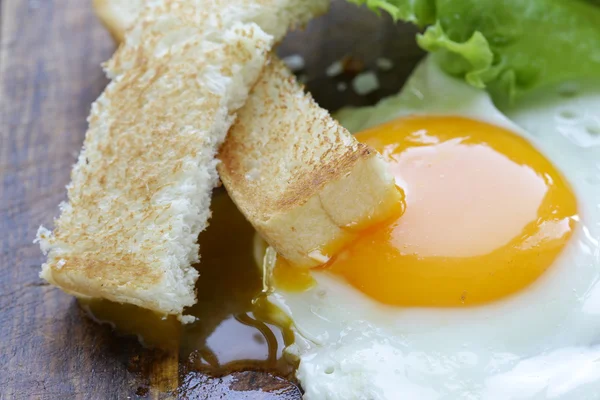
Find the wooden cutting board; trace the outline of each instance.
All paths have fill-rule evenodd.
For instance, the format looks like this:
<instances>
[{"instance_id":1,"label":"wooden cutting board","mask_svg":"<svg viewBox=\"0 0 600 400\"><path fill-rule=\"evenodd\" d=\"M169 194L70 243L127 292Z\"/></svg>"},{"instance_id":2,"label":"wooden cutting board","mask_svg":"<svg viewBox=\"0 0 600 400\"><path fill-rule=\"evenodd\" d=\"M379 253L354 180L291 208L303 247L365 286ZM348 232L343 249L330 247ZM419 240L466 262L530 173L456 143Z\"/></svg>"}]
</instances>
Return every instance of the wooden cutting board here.
<instances>
[{"instance_id":1,"label":"wooden cutting board","mask_svg":"<svg viewBox=\"0 0 600 400\"><path fill-rule=\"evenodd\" d=\"M127 399L131 398L250 399L298 399L302 395L297 387L278 377L256 372L239 372L218 379L180 368L177 357L157 350L144 349L134 338L118 337L109 327L96 324L83 315L74 299L40 280L38 273L43 258L37 245L32 242L39 224L51 226L60 202L65 200L70 171L82 144L90 105L108 83L99 66L114 50L114 43L92 13L91 0L0 0L0 307L0 399ZM383 96L397 91L423 53L414 46L414 29L404 25L394 25L388 18L380 19L341 0L335 1L329 14L315 21L303 32L290 34L279 50L282 55L301 54L307 65L300 73L318 102L326 108L335 109L343 105L372 104ZM380 79L381 88L363 97L353 92L350 80L360 70L374 70ZM328 66L346 56L347 72L332 78L325 73ZM378 68L376 60L382 55L393 61L393 70Z\"/></svg>"}]
</instances>

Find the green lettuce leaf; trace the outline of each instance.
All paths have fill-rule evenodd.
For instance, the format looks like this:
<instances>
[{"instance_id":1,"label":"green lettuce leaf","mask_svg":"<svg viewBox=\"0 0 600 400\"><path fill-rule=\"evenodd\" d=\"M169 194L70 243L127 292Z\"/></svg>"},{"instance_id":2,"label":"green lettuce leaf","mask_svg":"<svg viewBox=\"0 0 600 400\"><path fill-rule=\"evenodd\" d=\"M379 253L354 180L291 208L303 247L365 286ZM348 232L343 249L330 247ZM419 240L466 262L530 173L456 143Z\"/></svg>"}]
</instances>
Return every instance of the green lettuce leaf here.
<instances>
[{"instance_id":1,"label":"green lettuce leaf","mask_svg":"<svg viewBox=\"0 0 600 400\"><path fill-rule=\"evenodd\" d=\"M364 4L373 11L377 13L384 11L391 15L396 20L400 20L413 23L421 27L431 24L435 22L435 8L432 1L428 0L348 0L352 3L360 5Z\"/></svg>"},{"instance_id":2,"label":"green lettuce leaf","mask_svg":"<svg viewBox=\"0 0 600 400\"><path fill-rule=\"evenodd\" d=\"M504 102L533 88L580 78L600 77L600 0L349 0L358 4L365 4L376 12L385 11L395 19L411 22L427 29L416 38L419 45L433 54L436 60L447 73L464 78L471 85L488 89L497 102Z\"/></svg>"}]
</instances>

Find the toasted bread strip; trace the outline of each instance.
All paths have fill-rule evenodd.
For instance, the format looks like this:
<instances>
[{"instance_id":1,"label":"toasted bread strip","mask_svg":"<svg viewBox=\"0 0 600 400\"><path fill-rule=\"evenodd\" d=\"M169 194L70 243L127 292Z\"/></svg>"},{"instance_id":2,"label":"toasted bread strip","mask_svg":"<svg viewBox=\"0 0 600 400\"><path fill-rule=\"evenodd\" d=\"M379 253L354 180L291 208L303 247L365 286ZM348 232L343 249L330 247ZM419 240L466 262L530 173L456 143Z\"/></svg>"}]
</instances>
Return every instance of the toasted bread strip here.
<instances>
[{"instance_id":1,"label":"toasted bread strip","mask_svg":"<svg viewBox=\"0 0 600 400\"><path fill-rule=\"evenodd\" d=\"M295 265L308 267L321 264L350 240L356 230L385 219L398 210L402 196L395 185L393 176L387 172L385 162L375 150L359 143L307 94L281 62L273 57L239 113L237 119L219 153L221 163L218 167L220 177L235 203L270 245L280 254Z\"/></svg>"},{"instance_id":2,"label":"toasted bread strip","mask_svg":"<svg viewBox=\"0 0 600 400\"><path fill-rule=\"evenodd\" d=\"M37 236L48 259L42 267L41 277L74 295L130 303L162 313L181 316L184 308L195 303L194 283L199 274L191 265L199 260L197 236L207 225L211 193L218 182L215 155L234 119L234 112L245 102L248 92L262 69L273 38L256 24L228 21L228 7L196 7L194 0L156 0L144 12L122 46L105 67L113 80L92 107L84 147L71 174L72 181L68 188L68 202L61 205L62 215L56 220L54 234L41 227Z\"/></svg>"}]
</instances>

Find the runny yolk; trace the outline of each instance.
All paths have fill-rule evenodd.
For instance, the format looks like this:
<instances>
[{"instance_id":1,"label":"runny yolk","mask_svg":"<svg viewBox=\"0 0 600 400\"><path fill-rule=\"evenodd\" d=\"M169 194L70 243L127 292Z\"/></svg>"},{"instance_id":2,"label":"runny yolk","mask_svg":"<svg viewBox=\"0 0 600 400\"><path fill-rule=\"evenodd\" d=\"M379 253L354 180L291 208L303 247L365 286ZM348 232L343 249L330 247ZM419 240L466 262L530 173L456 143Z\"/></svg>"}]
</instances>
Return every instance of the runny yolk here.
<instances>
[{"instance_id":1,"label":"runny yolk","mask_svg":"<svg viewBox=\"0 0 600 400\"><path fill-rule=\"evenodd\" d=\"M576 198L559 172L526 140L500 127L462 117L410 117L393 121L358 134L357 139L376 148L387 160L399 186L405 190L406 212L394 221L363 232L357 240L338 255L328 267L331 272L342 276L367 295L386 304L413 306L445 306L474 305L492 301L516 292L528 286L550 267L571 236L577 213Z\"/></svg>"},{"instance_id":2,"label":"runny yolk","mask_svg":"<svg viewBox=\"0 0 600 400\"><path fill-rule=\"evenodd\" d=\"M329 272L341 276L363 293L382 303L401 306L427 306L448 307L480 304L497 300L527 287L550 267L572 235L577 215L576 198L559 172L527 141L505 129L482 122L460 117L421 117L413 116L396 120L357 134L357 139L377 149L388 161L397 183L405 192L405 213L396 219L361 232L356 240L337 255L326 267Z\"/></svg>"}]
</instances>

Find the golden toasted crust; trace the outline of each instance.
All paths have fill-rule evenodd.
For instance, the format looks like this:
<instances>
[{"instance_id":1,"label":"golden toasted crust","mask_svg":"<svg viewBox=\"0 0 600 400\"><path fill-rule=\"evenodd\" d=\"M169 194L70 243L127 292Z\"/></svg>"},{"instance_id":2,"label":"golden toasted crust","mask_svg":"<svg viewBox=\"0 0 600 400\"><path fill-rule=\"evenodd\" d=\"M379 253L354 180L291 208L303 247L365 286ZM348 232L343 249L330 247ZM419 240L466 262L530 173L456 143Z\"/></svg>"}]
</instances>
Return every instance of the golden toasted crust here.
<instances>
[{"instance_id":1,"label":"golden toasted crust","mask_svg":"<svg viewBox=\"0 0 600 400\"><path fill-rule=\"evenodd\" d=\"M215 154L234 118L233 114L245 101L248 90L258 77L273 39L254 23L225 22L220 18L209 20L217 11L206 6L200 10L190 1L164 0L147 9L115 55L105 66L113 80L93 106L83 150L72 172L68 193L69 202L61 206L62 212L53 234L42 228L38 236L49 259L42 269L41 277L73 294L131 303L167 314L182 314L183 308L195 302L194 283L199 273L190 264L198 260L197 235L207 226L211 191L218 181ZM224 19L227 11L219 8Z\"/></svg>"},{"instance_id":2,"label":"golden toasted crust","mask_svg":"<svg viewBox=\"0 0 600 400\"><path fill-rule=\"evenodd\" d=\"M322 189L325 184L345 173L361 158L372 153L368 147L360 144L355 140L323 110L300 87L293 76L280 61L273 57L261 76L244 107L238 112L238 118L219 153L220 164L219 172L227 188L231 186L234 197L239 197L239 202L248 202L245 208L254 210L253 203L260 204L256 211L265 216L277 211L284 211L302 204ZM243 192L244 196L235 196L239 192Z\"/></svg>"},{"instance_id":3,"label":"golden toasted crust","mask_svg":"<svg viewBox=\"0 0 600 400\"><path fill-rule=\"evenodd\" d=\"M273 58L252 91L219 153L221 163L218 168L221 179L235 203L270 245L295 265L312 266L320 264L349 240L353 228L380 221L395 210L400 200L400 194L394 184L393 177L387 173L385 164L376 151L358 142L307 94L281 62Z\"/></svg>"}]
</instances>

